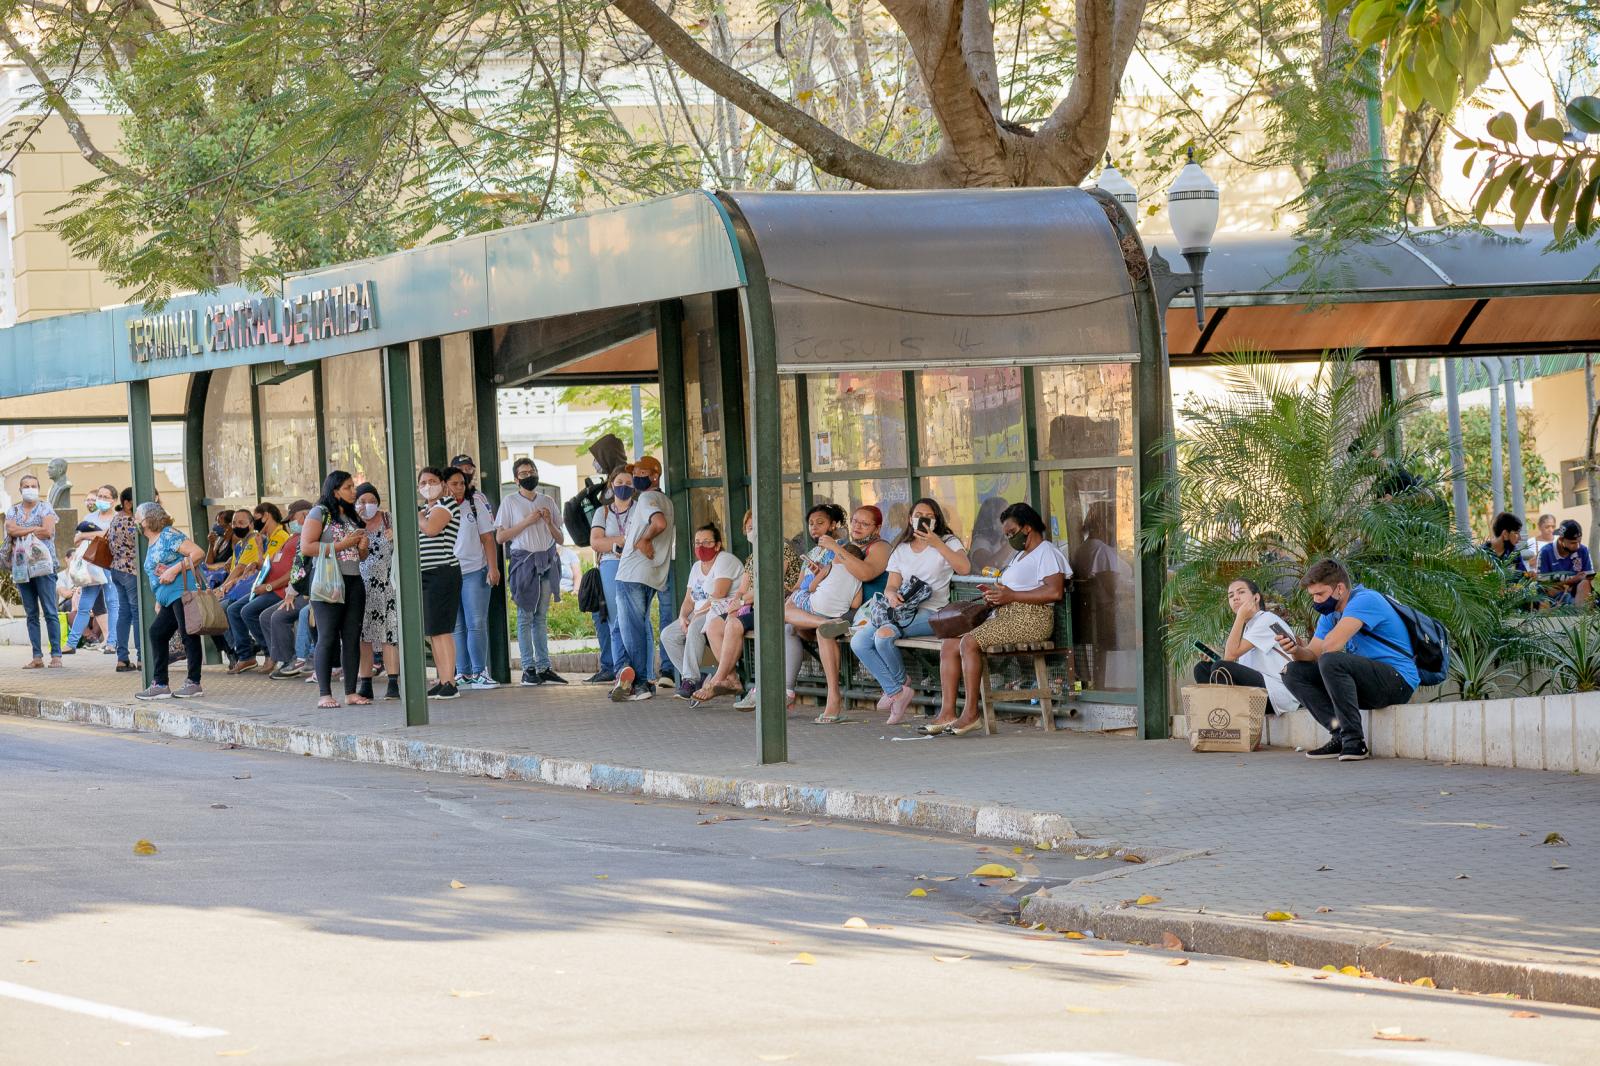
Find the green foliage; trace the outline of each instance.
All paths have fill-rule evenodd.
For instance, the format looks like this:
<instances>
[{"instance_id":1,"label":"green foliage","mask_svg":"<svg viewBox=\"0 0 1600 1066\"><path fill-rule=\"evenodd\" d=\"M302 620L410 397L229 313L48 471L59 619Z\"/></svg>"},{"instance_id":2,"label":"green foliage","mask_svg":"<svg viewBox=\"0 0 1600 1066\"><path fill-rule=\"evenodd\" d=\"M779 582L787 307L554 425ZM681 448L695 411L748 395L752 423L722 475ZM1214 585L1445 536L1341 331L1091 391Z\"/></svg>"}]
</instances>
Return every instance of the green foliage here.
<instances>
[{"instance_id":1,"label":"green foliage","mask_svg":"<svg viewBox=\"0 0 1600 1066\"><path fill-rule=\"evenodd\" d=\"M1540 642L1540 654L1551 673L1551 682L1558 691L1566 693L1600 691L1600 620L1590 613L1573 619L1565 628L1547 633Z\"/></svg>"},{"instance_id":2,"label":"green foliage","mask_svg":"<svg viewBox=\"0 0 1600 1066\"><path fill-rule=\"evenodd\" d=\"M1357 581L1390 594L1441 620L1453 634L1472 633L1490 641L1501 637L1507 594L1504 582L1485 559L1454 533L1437 471L1413 449L1397 459L1419 482L1413 490L1394 495L1395 466L1382 450L1404 422L1423 411L1428 398L1419 395L1394 404L1377 404L1352 355L1325 356L1313 381L1303 383L1258 353L1243 353L1222 364L1227 391L1219 397L1193 397L1181 408L1180 423L1187 427L1176 440L1177 468L1146 488L1144 548L1167 544L1172 571L1160 593L1173 655L1184 656L1195 638L1213 642L1231 621L1224 600L1225 585L1238 576L1256 579L1295 629L1308 632L1315 618L1299 581L1309 563L1328 556L1343 560Z\"/></svg>"},{"instance_id":3,"label":"green foliage","mask_svg":"<svg viewBox=\"0 0 1600 1066\"><path fill-rule=\"evenodd\" d=\"M1507 663L1502 645L1484 640L1471 632L1453 640L1450 651L1449 677L1439 694L1440 700L1478 701L1497 698L1517 692L1526 675Z\"/></svg>"},{"instance_id":4,"label":"green foliage","mask_svg":"<svg viewBox=\"0 0 1600 1066\"><path fill-rule=\"evenodd\" d=\"M589 385L565 387L558 398L565 404L604 408L609 414L595 425L594 438L611 432L622 440L626 449L631 453L633 440L632 405L632 387L627 385ZM659 453L663 445L659 391L653 385L641 388L641 408L643 436L645 451ZM580 455L587 453L588 443L584 443L577 448Z\"/></svg>"},{"instance_id":5,"label":"green foliage","mask_svg":"<svg viewBox=\"0 0 1600 1066\"><path fill-rule=\"evenodd\" d=\"M1493 496L1491 483L1492 455L1488 410L1486 406L1463 407L1461 414L1469 519L1474 531L1480 531L1486 540L1493 517ZM1547 500L1555 498L1557 487L1556 479L1537 450L1535 414L1531 408L1519 408L1519 428L1523 469L1525 507L1535 515ZM1431 457L1432 465L1442 466L1441 477L1448 477L1448 419L1445 411L1429 409L1418 413L1405 423L1406 443L1422 454ZM1507 506L1509 501L1510 446L1502 431L1502 463L1507 482Z\"/></svg>"}]
</instances>

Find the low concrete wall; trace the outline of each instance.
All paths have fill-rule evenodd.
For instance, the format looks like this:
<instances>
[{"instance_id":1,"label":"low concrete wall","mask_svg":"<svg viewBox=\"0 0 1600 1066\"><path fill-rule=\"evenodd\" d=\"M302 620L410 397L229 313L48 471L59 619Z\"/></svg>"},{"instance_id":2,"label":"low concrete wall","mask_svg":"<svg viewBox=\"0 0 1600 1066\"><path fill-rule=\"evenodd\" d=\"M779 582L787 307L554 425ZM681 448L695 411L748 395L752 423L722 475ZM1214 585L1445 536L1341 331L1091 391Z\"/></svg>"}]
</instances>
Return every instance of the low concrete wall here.
<instances>
[{"instance_id":1,"label":"low concrete wall","mask_svg":"<svg viewBox=\"0 0 1600 1066\"><path fill-rule=\"evenodd\" d=\"M1361 712L1372 755L1489 766L1600 774L1600 692L1494 700L1415 703ZM1268 715L1264 744L1274 747L1313 748L1326 741L1326 734L1305 709L1282 715ZM1173 717L1173 736L1187 736L1187 720L1181 715Z\"/></svg>"}]
</instances>

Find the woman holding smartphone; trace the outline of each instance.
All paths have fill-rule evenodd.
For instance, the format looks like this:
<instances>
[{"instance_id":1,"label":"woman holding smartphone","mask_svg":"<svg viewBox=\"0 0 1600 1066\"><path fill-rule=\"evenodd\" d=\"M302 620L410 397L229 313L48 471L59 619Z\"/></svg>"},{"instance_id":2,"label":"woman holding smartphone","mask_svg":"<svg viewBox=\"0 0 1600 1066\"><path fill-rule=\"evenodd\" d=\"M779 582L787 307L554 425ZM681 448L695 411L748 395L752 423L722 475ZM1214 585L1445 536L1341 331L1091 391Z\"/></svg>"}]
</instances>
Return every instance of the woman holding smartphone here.
<instances>
[{"instance_id":1,"label":"woman holding smartphone","mask_svg":"<svg viewBox=\"0 0 1600 1066\"><path fill-rule=\"evenodd\" d=\"M1229 583L1226 593L1228 605L1234 612L1234 620L1226 641L1222 660L1209 657L1194 666L1195 683L1231 683L1238 686L1264 688L1268 693L1269 712L1284 713L1300 706L1282 682L1283 671L1291 660L1278 647L1276 629L1288 633L1289 629L1280 617L1267 609L1260 588L1253 580L1241 578Z\"/></svg>"}]
</instances>

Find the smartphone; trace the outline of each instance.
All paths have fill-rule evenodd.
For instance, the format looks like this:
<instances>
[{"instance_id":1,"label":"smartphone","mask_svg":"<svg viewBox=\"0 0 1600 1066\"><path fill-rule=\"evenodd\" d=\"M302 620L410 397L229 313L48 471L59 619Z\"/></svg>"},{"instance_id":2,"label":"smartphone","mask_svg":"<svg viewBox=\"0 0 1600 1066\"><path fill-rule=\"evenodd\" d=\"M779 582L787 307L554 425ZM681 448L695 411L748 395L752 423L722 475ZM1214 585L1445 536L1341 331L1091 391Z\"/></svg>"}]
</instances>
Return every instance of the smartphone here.
<instances>
[{"instance_id":1,"label":"smartphone","mask_svg":"<svg viewBox=\"0 0 1600 1066\"><path fill-rule=\"evenodd\" d=\"M918 520L918 530L925 532L931 532L933 528L933 519L924 517Z\"/></svg>"},{"instance_id":2,"label":"smartphone","mask_svg":"<svg viewBox=\"0 0 1600 1066\"><path fill-rule=\"evenodd\" d=\"M1208 661L1217 662L1222 661L1223 656L1203 642L1195 639L1194 646Z\"/></svg>"}]
</instances>

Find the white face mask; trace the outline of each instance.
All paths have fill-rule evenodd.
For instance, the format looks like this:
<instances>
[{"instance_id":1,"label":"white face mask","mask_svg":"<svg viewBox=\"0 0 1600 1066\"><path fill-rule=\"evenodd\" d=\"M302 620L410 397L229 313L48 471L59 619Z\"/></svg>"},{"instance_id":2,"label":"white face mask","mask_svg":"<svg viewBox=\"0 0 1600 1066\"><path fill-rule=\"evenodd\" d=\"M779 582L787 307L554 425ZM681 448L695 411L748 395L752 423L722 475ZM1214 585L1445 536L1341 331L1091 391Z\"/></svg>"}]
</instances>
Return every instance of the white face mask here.
<instances>
[{"instance_id":1,"label":"white face mask","mask_svg":"<svg viewBox=\"0 0 1600 1066\"><path fill-rule=\"evenodd\" d=\"M437 499L441 493L442 487L439 483L430 483L419 486L419 490L423 498L430 501Z\"/></svg>"},{"instance_id":2,"label":"white face mask","mask_svg":"<svg viewBox=\"0 0 1600 1066\"><path fill-rule=\"evenodd\" d=\"M26 487L21 490L21 496L24 501L28 503L33 503L38 501L40 494L38 487Z\"/></svg>"},{"instance_id":3,"label":"white face mask","mask_svg":"<svg viewBox=\"0 0 1600 1066\"><path fill-rule=\"evenodd\" d=\"M358 514L363 520L368 521L372 520L378 512L378 505L375 503L365 503L357 505L356 509Z\"/></svg>"}]
</instances>

